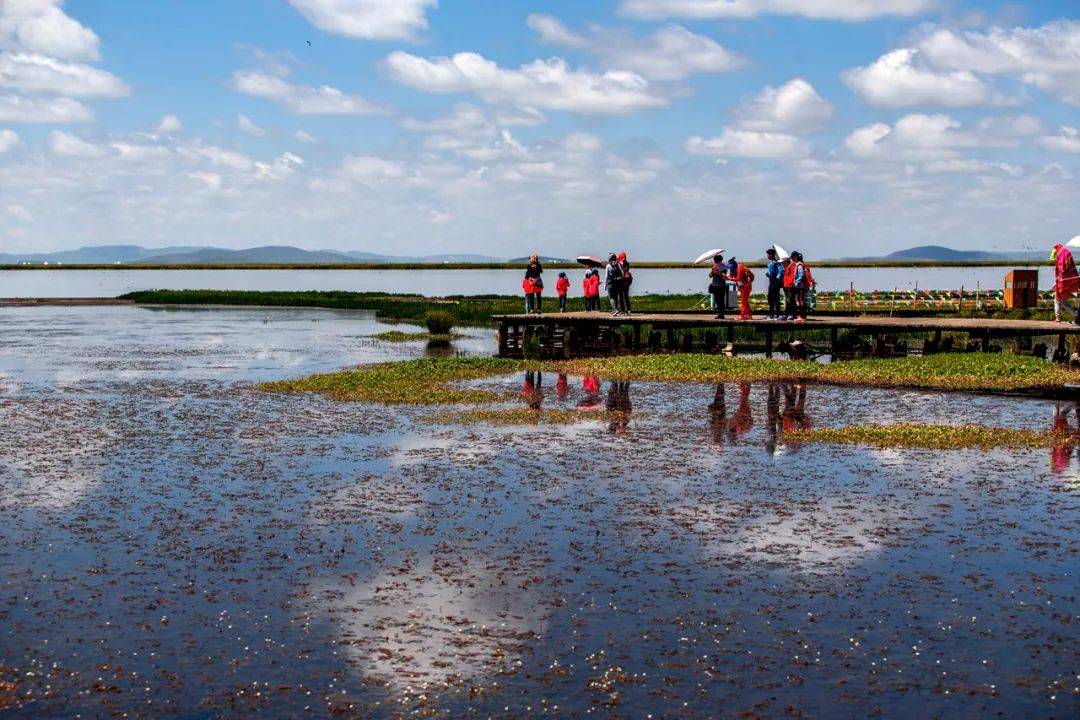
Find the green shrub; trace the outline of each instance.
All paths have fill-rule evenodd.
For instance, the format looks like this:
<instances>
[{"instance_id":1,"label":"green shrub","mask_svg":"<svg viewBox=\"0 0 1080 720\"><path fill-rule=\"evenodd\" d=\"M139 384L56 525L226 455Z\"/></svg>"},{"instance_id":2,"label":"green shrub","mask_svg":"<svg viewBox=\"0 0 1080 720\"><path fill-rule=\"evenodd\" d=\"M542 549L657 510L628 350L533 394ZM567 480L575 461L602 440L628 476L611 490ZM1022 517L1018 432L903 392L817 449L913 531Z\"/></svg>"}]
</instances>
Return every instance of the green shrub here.
<instances>
[{"instance_id":1,"label":"green shrub","mask_svg":"<svg viewBox=\"0 0 1080 720\"><path fill-rule=\"evenodd\" d=\"M453 328L455 320L453 316L449 313L444 311L430 311L426 314L425 323L428 330L432 335L449 335Z\"/></svg>"}]
</instances>

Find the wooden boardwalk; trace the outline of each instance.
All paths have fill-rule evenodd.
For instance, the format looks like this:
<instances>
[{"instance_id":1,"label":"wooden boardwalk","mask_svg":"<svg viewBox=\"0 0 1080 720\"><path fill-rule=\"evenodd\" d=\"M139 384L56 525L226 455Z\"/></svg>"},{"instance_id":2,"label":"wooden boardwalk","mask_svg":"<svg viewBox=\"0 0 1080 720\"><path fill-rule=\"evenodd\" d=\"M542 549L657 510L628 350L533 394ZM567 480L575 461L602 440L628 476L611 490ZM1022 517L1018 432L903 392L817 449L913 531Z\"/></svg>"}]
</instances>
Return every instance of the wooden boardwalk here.
<instances>
[{"instance_id":1,"label":"wooden boardwalk","mask_svg":"<svg viewBox=\"0 0 1080 720\"><path fill-rule=\"evenodd\" d=\"M744 338L748 332L764 347L766 355L771 356L776 338L795 339L810 334L829 333L830 345L835 354L841 334L871 338L876 346L884 336L898 337L908 335L930 336L934 347L939 347L943 333L961 333L978 342L983 350L988 350L993 339L1026 339L1045 337L1056 338L1056 358L1064 354L1066 336L1080 333L1080 325L1039 321L947 317L811 316L805 323L783 322L756 317L752 320L716 319L711 312L644 313L617 317L605 312L570 312L539 315L501 315L492 317L499 326L499 348L501 356L521 356L529 339L535 337L542 354L566 357L615 351L621 348L636 349L663 345L670 349L693 349L687 331L703 329L714 334L718 343L722 334L727 342L734 342L737 329Z\"/></svg>"}]
</instances>

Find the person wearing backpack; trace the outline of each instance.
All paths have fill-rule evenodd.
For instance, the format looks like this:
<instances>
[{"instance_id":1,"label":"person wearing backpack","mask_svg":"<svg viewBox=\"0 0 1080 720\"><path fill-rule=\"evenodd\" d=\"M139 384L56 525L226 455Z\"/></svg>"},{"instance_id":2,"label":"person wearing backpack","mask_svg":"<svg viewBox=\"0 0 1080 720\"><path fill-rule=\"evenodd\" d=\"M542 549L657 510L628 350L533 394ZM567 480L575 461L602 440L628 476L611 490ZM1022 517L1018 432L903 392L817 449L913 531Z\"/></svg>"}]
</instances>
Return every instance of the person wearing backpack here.
<instances>
[{"instance_id":1,"label":"person wearing backpack","mask_svg":"<svg viewBox=\"0 0 1080 720\"><path fill-rule=\"evenodd\" d=\"M739 320L752 320L753 317L749 302L752 289L752 285L755 278L754 273L744 264L738 263L734 279L739 292L740 308Z\"/></svg>"},{"instance_id":2,"label":"person wearing backpack","mask_svg":"<svg viewBox=\"0 0 1080 720\"><path fill-rule=\"evenodd\" d=\"M611 307L611 315L615 316L620 315L622 287L621 289L622 273L622 269L617 257L614 253L611 253L605 271L605 289L608 294Z\"/></svg>"},{"instance_id":3,"label":"person wearing backpack","mask_svg":"<svg viewBox=\"0 0 1080 720\"><path fill-rule=\"evenodd\" d=\"M805 322L807 317L808 295L813 290L815 283L809 269L804 262L802 254L797 251L792 253L792 260L795 268L793 284L795 290L796 322Z\"/></svg>"},{"instance_id":4,"label":"person wearing backpack","mask_svg":"<svg viewBox=\"0 0 1080 720\"><path fill-rule=\"evenodd\" d=\"M526 307L528 313L542 314L542 291L544 286L542 278L543 268L539 260L538 256L534 254L530 256L530 261L526 268L523 286L527 296Z\"/></svg>"},{"instance_id":5,"label":"person wearing backpack","mask_svg":"<svg viewBox=\"0 0 1080 720\"><path fill-rule=\"evenodd\" d=\"M765 252L769 261L766 272L766 277L768 281L767 298L768 305L767 320L777 320L783 315L780 299L783 287L783 267L774 248L770 248Z\"/></svg>"},{"instance_id":6,"label":"person wearing backpack","mask_svg":"<svg viewBox=\"0 0 1080 720\"><path fill-rule=\"evenodd\" d=\"M785 309L784 314L779 319L783 321L795 320L797 315L795 282L796 266L794 260L797 250L782 262L782 286L785 298Z\"/></svg>"},{"instance_id":7,"label":"person wearing backpack","mask_svg":"<svg viewBox=\"0 0 1080 720\"><path fill-rule=\"evenodd\" d=\"M624 251L617 256L622 274L622 278L620 284L620 301L621 311L626 315L631 315L630 304L630 290L633 280L633 275L628 261L626 252Z\"/></svg>"},{"instance_id":8,"label":"person wearing backpack","mask_svg":"<svg viewBox=\"0 0 1080 720\"><path fill-rule=\"evenodd\" d=\"M713 257L714 262L710 269L708 292L712 296L717 313L715 319L725 319L728 292L727 285L728 275L722 254L718 254Z\"/></svg>"}]
</instances>

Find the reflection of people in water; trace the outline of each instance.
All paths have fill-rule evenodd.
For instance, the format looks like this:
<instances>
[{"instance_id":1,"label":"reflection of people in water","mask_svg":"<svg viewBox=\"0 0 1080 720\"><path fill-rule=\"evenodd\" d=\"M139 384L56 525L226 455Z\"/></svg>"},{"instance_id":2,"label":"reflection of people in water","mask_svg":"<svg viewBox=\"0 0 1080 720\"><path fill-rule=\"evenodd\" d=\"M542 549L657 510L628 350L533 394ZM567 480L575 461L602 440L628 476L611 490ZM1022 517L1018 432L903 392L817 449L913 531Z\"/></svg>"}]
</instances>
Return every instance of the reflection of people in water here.
<instances>
[{"instance_id":1,"label":"reflection of people in water","mask_svg":"<svg viewBox=\"0 0 1080 720\"><path fill-rule=\"evenodd\" d=\"M600 404L600 383L598 377L588 375L583 377L583 389L585 396L577 405L578 409L583 410L594 410L599 408Z\"/></svg>"},{"instance_id":2,"label":"reflection of people in water","mask_svg":"<svg viewBox=\"0 0 1080 720\"><path fill-rule=\"evenodd\" d=\"M739 406L732 417L729 422L729 438L733 443L739 435L743 435L750 430L753 424L752 414L749 401L751 386L749 382L743 382L739 384Z\"/></svg>"},{"instance_id":3,"label":"reflection of people in water","mask_svg":"<svg viewBox=\"0 0 1080 720\"><path fill-rule=\"evenodd\" d=\"M610 381L606 407L609 418L609 432L623 434L627 429L632 408L629 392L630 383L626 381Z\"/></svg>"},{"instance_id":4,"label":"reflection of people in water","mask_svg":"<svg viewBox=\"0 0 1080 720\"><path fill-rule=\"evenodd\" d=\"M542 383L542 372L529 370L526 373L522 388L522 396L527 405L532 408L537 410L541 407L543 398Z\"/></svg>"},{"instance_id":5,"label":"reflection of people in water","mask_svg":"<svg viewBox=\"0 0 1080 720\"><path fill-rule=\"evenodd\" d=\"M782 425L785 432L793 430L811 430L812 424L805 412L806 390L805 384L797 383L795 384L783 384L784 404L782 419ZM798 443L789 443L793 448L797 447Z\"/></svg>"},{"instance_id":6,"label":"reflection of people in water","mask_svg":"<svg viewBox=\"0 0 1080 720\"><path fill-rule=\"evenodd\" d=\"M556 396L558 400L565 401L568 395L568 383L566 374L559 374L556 383Z\"/></svg>"},{"instance_id":7,"label":"reflection of people in water","mask_svg":"<svg viewBox=\"0 0 1080 720\"><path fill-rule=\"evenodd\" d=\"M781 388L775 383L769 383L768 387L767 404L766 436L765 445L767 451L771 454L775 454L777 445L777 439L780 422L780 412L779 408Z\"/></svg>"},{"instance_id":8,"label":"reflection of people in water","mask_svg":"<svg viewBox=\"0 0 1080 720\"><path fill-rule=\"evenodd\" d=\"M1069 423L1070 407L1062 409L1059 403L1055 403L1054 417L1052 429L1055 441L1051 456L1051 469L1054 474L1061 474L1067 470L1073 453L1080 439L1080 402L1073 410L1076 415L1076 427Z\"/></svg>"},{"instance_id":9,"label":"reflection of people in water","mask_svg":"<svg viewBox=\"0 0 1080 720\"><path fill-rule=\"evenodd\" d=\"M724 383L717 384L713 402L708 406L709 416L709 424L711 432L712 444L719 445L724 445L724 434L727 427L727 418L725 390Z\"/></svg>"}]
</instances>

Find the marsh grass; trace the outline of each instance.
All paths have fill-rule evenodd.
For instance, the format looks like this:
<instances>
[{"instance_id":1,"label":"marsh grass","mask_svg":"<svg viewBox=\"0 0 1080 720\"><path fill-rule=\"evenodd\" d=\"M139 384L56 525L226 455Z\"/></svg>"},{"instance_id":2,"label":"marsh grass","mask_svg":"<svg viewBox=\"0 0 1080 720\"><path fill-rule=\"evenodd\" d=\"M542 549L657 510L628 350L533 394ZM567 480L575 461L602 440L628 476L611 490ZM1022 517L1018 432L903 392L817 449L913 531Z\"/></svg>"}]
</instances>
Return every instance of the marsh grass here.
<instances>
[{"instance_id":1,"label":"marsh grass","mask_svg":"<svg viewBox=\"0 0 1080 720\"><path fill-rule=\"evenodd\" d=\"M389 342L429 341L436 342L450 342L464 337L464 335L453 333L437 334L425 331L410 332L394 330L379 333L371 336L373 339Z\"/></svg>"},{"instance_id":2,"label":"marsh grass","mask_svg":"<svg viewBox=\"0 0 1080 720\"><path fill-rule=\"evenodd\" d=\"M554 363L552 369L562 372L628 380L688 382L730 382L761 381L820 382L842 385L881 387L904 387L920 389L985 391L1000 392L1058 388L1068 383L1080 383L1080 373L1036 358L1016 355L972 353L850 360L823 365L817 363L688 353L586 358Z\"/></svg>"},{"instance_id":3,"label":"marsh grass","mask_svg":"<svg viewBox=\"0 0 1080 720\"><path fill-rule=\"evenodd\" d=\"M467 425L480 424L498 426L554 425L566 425L601 419L594 414L590 415L575 411L555 409L535 409L527 407L518 407L514 408L473 408L468 410L439 412L423 417L421 421L436 424L446 424Z\"/></svg>"},{"instance_id":4,"label":"marsh grass","mask_svg":"<svg viewBox=\"0 0 1080 720\"><path fill-rule=\"evenodd\" d=\"M897 424L893 425L865 425L805 430L786 430L782 436L785 441L867 445L888 448L918 448L943 450L973 448L987 449L1002 448L1016 449L1053 447L1068 440L1067 436L1055 432L984 426L972 424L960 425L940 425Z\"/></svg>"},{"instance_id":5,"label":"marsh grass","mask_svg":"<svg viewBox=\"0 0 1080 720\"><path fill-rule=\"evenodd\" d=\"M507 400L509 395L479 389L454 387L454 382L515 372L523 368L522 362L496 358L452 357L448 358L421 358L405 361L374 364L328 374L321 374L299 379L262 383L256 386L258 390L273 393L317 393L337 400L409 405L482 404Z\"/></svg>"}]
</instances>

